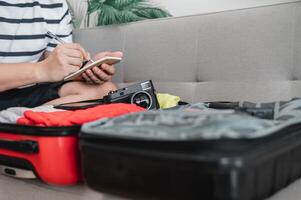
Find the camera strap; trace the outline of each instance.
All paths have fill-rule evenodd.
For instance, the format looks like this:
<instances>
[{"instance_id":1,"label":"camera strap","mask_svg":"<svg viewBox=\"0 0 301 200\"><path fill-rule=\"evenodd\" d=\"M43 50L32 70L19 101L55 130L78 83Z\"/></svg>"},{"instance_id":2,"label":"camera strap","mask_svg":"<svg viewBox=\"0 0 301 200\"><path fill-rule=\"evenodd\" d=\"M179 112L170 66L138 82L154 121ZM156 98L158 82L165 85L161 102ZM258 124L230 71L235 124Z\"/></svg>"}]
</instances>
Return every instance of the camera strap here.
<instances>
[{"instance_id":1,"label":"camera strap","mask_svg":"<svg viewBox=\"0 0 301 200\"><path fill-rule=\"evenodd\" d=\"M74 102L62 104L60 104L53 107L57 109L70 110L87 109L87 108L94 107L96 106L105 104L104 100L102 99L96 99L92 100L89 100Z\"/></svg>"}]
</instances>

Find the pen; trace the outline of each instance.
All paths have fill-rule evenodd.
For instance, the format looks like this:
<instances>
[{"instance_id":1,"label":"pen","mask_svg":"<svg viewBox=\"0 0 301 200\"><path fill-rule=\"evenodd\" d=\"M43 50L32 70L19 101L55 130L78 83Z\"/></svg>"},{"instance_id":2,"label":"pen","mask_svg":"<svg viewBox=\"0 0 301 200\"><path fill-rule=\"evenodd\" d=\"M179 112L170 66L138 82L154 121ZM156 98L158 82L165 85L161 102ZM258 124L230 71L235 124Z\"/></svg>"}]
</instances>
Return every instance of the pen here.
<instances>
[{"instance_id":1,"label":"pen","mask_svg":"<svg viewBox=\"0 0 301 200\"><path fill-rule=\"evenodd\" d=\"M46 35L50 36L51 38L56 40L57 41L62 44L67 43L64 41L56 35L49 31L47 31ZM91 59L88 60L93 63L94 61Z\"/></svg>"}]
</instances>

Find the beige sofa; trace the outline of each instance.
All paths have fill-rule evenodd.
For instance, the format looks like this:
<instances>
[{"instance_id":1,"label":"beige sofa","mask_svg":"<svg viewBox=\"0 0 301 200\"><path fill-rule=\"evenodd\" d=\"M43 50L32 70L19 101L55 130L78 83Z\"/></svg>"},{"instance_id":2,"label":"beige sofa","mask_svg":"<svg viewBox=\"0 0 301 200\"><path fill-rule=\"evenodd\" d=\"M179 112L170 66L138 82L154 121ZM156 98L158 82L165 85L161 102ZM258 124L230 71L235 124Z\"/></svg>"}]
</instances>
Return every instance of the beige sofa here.
<instances>
[{"instance_id":1,"label":"beige sofa","mask_svg":"<svg viewBox=\"0 0 301 200\"><path fill-rule=\"evenodd\" d=\"M124 25L80 30L75 33L75 39L81 42L90 52L96 52L100 50L123 50L125 54L124 62L117 67L118 73L115 80L120 83L130 83L141 80L152 79L155 83L158 91L178 94L185 100L191 102L214 100L235 100L270 101L289 98L301 95L301 69L300 65L301 59L299 55L301 51L301 6L299 2L247 9L192 16L145 21Z\"/></svg>"},{"instance_id":2,"label":"beige sofa","mask_svg":"<svg viewBox=\"0 0 301 200\"><path fill-rule=\"evenodd\" d=\"M123 62L117 66L118 72L114 80L122 86L141 80L152 79L158 91L180 95L183 101L193 102L217 100L236 100L263 101L285 100L301 95L301 0L296 2L255 8L192 16L145 21L116 26L79 30L75 31L75 40L81 43L88 50L92 52L107 50L122 50L125 54ZM0 175L0 200L52 199L61 200L80 200L121 199L121 197L106 195L92 191L82 184L72 187L54 187L46 185L38 181L22 181L6 177ZM297 181L269 199L273 200L292 200L301 199L301 182Z\"/></svg>"}]
</instances>

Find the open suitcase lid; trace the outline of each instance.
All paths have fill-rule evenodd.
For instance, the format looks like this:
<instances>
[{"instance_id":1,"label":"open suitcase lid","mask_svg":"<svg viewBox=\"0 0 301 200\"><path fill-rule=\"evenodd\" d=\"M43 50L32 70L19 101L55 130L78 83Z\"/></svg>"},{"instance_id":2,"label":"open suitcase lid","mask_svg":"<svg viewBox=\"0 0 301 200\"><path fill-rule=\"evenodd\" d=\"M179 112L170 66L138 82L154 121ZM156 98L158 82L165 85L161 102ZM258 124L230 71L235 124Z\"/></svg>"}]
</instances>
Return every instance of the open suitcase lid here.
<instances>
[{"instance_id":1,"label":"open suitcase lid","mask_svg":"<svg viewBox=\"0 0 301 200\"><path fill-rule=\"evenodd\" d=\"M269 119L264 119L257 117L251 116L249 112L243 112L244 109L237 110L212 109L204 104L200 105L196 104L197 109L190 109L196 107L192 105L187 109L157 111L152 111L129 114L113 119L105 119L90 123L84 125L81 130L83 138L105 138L129 140L154 141L167 141L172 142L187 141L205 141L227 139L233 140L234 139L247 140L263 138L276 133L291 126L301 124L301 99L293 99L292 101L286 102L271 103L261 104L262 108L267 108L273 111L273 116ZM253 103L248 105L242 107L255 109L258 105Z\"/></svg>"},{"instance_id":2,"label":"open suitcase lid","mask_svg":"<svg viewBox=\"0 0 301 200\"><path fill-rule=\"evenodd\" d=\"M81 128L81 138L107 138L124 140L159 141L167 141L171 142L184 141L216 140L225 139L256 139L265 137L293 125L300 124L301 120L291 120L283 122L278 121L261 119L244 114L226 113L207 113L197 112L197 113L181 111L150 111L131 114L112 119L106 119L86 124Z\"/></svg>"},{"instance_id":3,"label":"open suitcase lid","mask_svg":"<svg viewBox=\"0 0 301 200\"><path fill-rule=\"evenodd\" d=\"M296 137L299 137L301 128L301 121L295 120L284 122L269 120L265 120L242 114L206 114L186 112L163 111L152 111L126 115L115 119L106 119L86 124L81 129L80 134L81 144L93 145L97 148L115 149L121 147L137 153L137 151L146 150L169 152L208 152L220 154L235 155L245 152L251 152L255 149L267 148L271 144L274 148L277 142L282 146L287 140L294 141Z\"/></svg>"}]
</instances>

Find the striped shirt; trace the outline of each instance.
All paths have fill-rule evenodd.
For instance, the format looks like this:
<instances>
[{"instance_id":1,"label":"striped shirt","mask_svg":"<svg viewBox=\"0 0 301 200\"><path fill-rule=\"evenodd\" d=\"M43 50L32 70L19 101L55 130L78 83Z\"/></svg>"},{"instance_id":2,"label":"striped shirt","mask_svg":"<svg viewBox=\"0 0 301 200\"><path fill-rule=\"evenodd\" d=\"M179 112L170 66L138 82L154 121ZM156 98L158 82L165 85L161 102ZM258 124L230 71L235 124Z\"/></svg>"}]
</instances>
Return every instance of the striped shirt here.
<instances>
[{"instance_id":1,"label":"striped shirt","mask_svg":"<svg viewBox=\"0 0 301 200\"><path fill-rule=\"evenodd\" d=\"M10 63L33 62L37 62L41 57L44 51L52 51L58 43L46 35L47 31L49 31L57 35L63 40L67 42L72 42L72 21L67 4L65 0L0 0L0 63Z\"/></svg>"}]
</instances>

